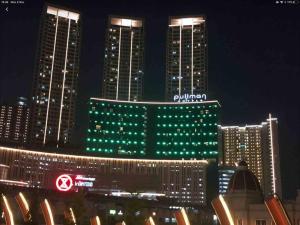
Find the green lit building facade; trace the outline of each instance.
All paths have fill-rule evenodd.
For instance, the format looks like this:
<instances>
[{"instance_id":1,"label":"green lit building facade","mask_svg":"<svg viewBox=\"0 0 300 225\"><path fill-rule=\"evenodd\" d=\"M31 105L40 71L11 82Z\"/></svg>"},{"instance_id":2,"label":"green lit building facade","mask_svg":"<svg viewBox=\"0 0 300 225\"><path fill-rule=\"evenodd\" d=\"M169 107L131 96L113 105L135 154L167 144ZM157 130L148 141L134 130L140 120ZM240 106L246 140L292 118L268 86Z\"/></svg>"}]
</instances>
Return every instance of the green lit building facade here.
<instances>
[{"instance_id":1,"label":"green lit building facade","mask_svg":"<svg viewBox=\"0 0 300 225\"><path fill-rule=\"evenodd\" d=\"M218 156L218 123L220 107L218 101L188 102L172 103L168 102L133 102L110 100L105 99L91 98L89 102L89 126L86 141L86 151L94 155L105 157L134 158L165 159L216 159Z\"/></svg>"}]
</instances>

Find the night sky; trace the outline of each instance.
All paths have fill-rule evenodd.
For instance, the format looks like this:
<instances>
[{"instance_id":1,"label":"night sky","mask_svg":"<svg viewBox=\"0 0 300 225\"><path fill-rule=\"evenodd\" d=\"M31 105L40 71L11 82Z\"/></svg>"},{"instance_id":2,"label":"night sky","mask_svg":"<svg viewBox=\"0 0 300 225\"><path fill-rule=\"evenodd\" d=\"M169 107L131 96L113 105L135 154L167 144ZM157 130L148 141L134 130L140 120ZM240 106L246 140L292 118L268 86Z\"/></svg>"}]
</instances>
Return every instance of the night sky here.
<instances>
[{"instance_id":1,"label":"night sky","mask_svg":"<svg viewBox=\"0 0 300 225\"><path fill-rule=\"evenodd\" d=\"M168 16L181 15L192 15L203 14L207 16L208 38L208 56L209 97L219 100L222 106L222 125L233 125L258 124L266 119L269 112L279 119L279 138L283 188L285 197L294 197L296 188L299 184L300 144L300 107L299 103L300 75L300 4L276 4L276 0L264 2L224 1L173 1L168 4L158 0L146 1L106 1L63 0L50 2L73 8L82 12L82 41L78 98L77 107L76 140L83 140L87 124L87 101L89 97L100 97L103 71L104 45L105 30L108 14L144 17L145 23L145 100L164 100L166 34L167 30ZM5 12L4 6L0 4L0 101L5 101L18 96L30 96L37 43L39 20L44 2L40 0L25 0L25 5L9 6L9 13Z\"/></svg>"}]
</instances>

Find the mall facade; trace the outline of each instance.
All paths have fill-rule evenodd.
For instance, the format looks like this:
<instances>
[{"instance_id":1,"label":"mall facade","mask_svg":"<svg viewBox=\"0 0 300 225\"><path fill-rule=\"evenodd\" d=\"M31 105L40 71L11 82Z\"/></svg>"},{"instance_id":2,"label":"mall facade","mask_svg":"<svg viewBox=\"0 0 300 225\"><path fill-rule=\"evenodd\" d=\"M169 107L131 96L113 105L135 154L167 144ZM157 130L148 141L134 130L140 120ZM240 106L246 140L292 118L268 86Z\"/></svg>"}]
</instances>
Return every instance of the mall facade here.
<instances>
[{"instance_id":1,"label":"mall facade","mask_svg":"<svg viewBox=\"0 0 300 225\"><path fill-rule=\"evenodd\" d=\"M172 203L180 205L207 205L207 169L209 165L209 160L175 160L133 159L109 158L71 155L51 153L4 147L0 147L0 168L5 176L1 178L1 182L6 184L17 185L21 184L26 187L31 187L64 191L75 191L79 188L84 188L88 191L105 196L117 196L145 198L170 200Z\"/></svg>"}]
</instances>

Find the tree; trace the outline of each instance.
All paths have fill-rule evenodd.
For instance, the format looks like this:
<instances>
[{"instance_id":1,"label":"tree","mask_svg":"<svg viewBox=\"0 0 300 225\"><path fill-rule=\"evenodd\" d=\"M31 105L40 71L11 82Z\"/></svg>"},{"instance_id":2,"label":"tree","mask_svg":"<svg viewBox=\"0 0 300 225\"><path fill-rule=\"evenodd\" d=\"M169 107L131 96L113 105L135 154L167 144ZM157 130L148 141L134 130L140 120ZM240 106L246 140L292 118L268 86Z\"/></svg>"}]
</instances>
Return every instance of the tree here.
<instances>
[{"instance_id":1,"label":"tree","mask_svg":"<svg viewBox=\"0 0 300 225\"><path fill-rule=\"evenodd\" d=\"M144 208L146 208L147 204L143 201L136 199L131 199L133 200L129 200L125 205L125 218L124 218L126 225L143 225L146 218L146 216L142 213Z\"/></svg>"}]
</instances>

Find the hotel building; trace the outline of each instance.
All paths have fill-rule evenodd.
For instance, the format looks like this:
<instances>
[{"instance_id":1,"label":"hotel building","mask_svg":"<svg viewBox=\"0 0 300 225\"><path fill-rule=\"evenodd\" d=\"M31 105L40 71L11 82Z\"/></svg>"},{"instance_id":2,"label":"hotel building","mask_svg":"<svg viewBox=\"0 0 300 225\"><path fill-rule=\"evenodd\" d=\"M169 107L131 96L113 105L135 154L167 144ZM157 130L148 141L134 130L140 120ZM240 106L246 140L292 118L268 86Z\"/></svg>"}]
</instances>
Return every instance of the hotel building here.
<instances>
[{"instance_id":1,"label":"hotel building","mask_svg":"<svg viewBox=\"0 0 300 225\"><path fill-rule=\"evenodd\" d=\"M41 18L39 40L37 54L37 59L35 67L33 87L32 100L31 129L31 143L37 145L52 145L69 143L74 125L75 109L75 105L77 93L77 85L79 73L79 57L81 33L80 14L72 10L65 9L46 4Z\"/></svg>"},{"instance_id":2,"label":"hotel building","mask_svg":"<svg viewBox=\"0 0 300 225\"><path fill-rule=\"evenodd\" d=\"M174 96L177 95L181 96L187 94L191 95L206 94L208 89L208 64L207 37L206 18L203 16L190 16L186 17L170 17L169 19L167 43L166 82L166 93L165 95L166 101L174 101Z\"/></svg>"},{"instance_id":3,"label":"hotel building","mask_svg":"<svg viewBox=\"0 0 300 225\"><path fill-rule=\"evenodd\" d=\"M280 163L278 139L278 121L270 115L266 122L263 122L259 125L233 126L219 126L219 130L220 146L219 164L225 166L235 166L235 164L241 160L245 160L247 163L250 170L255 174L259 181L262 189L265 194L276 193L281 197L281 182Z\"/></svg>"},{"instance_id":4,"label":"hotel building","mask_svg":"<svg viewBox=\"0 0 300 225\"><path fill-rule=\"evenodd\" d=\"M109 16L108 21L105 45L104 68L104 76L102 92L103 98L107 99L131 101L140 101L143 96L144 57L144 20L137 18L122 17L116 16Z\"/></svg>"},{"instance_id":5,"label":"hotel building","mask_svg":"<svg viewBox=\"0 0 300 225\"><path fill-rule=\"evenodd\" d=\"M108 100L104 99L91 98L89 102L89 128L87 133L86 146L86 151L94 155L108 157L135 158L168 159L218 159L218 122L220 106L218 101L167 103L165 102L135 102Z\"/></svg>"}]
</instances>

